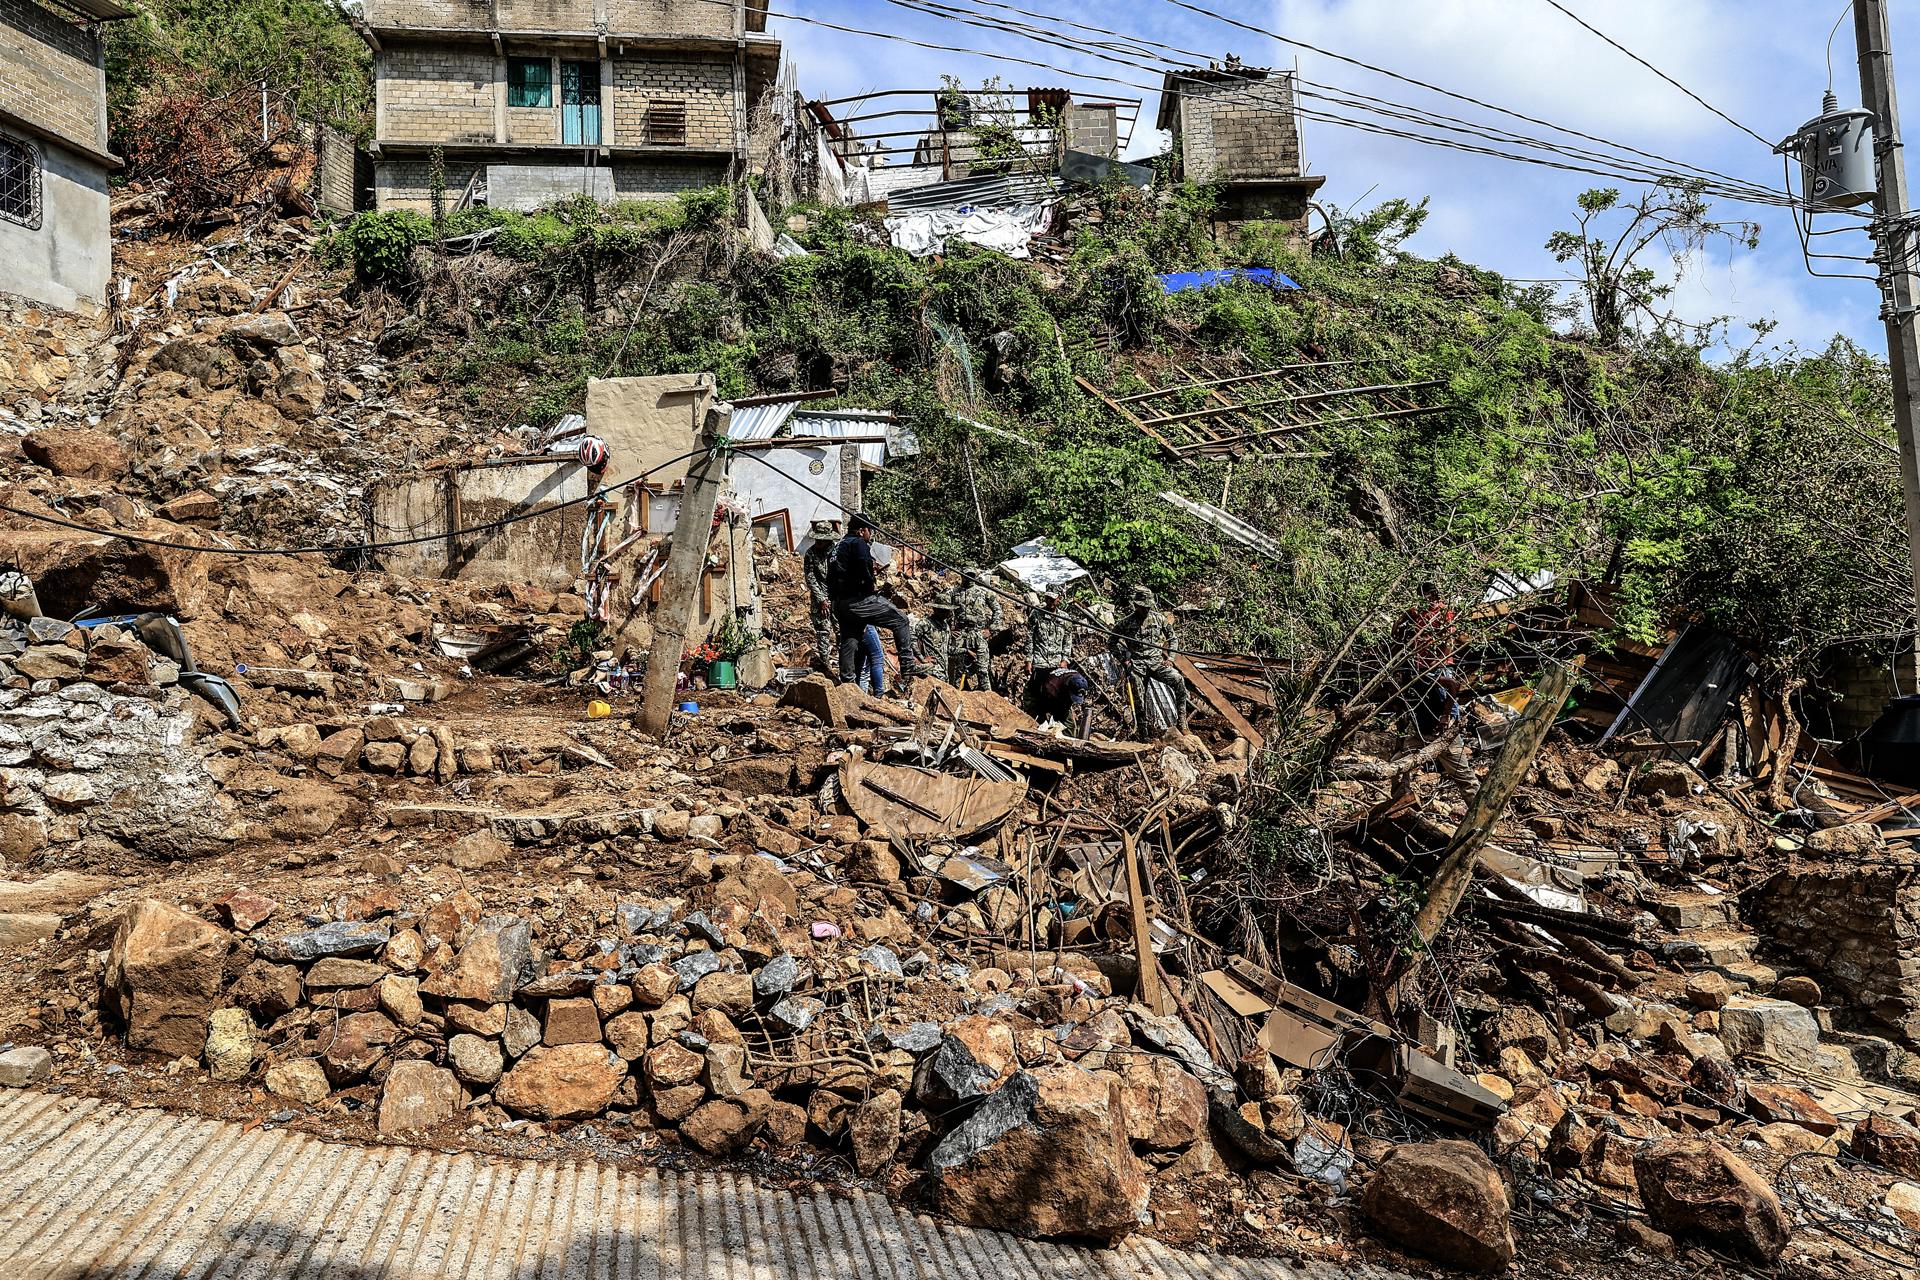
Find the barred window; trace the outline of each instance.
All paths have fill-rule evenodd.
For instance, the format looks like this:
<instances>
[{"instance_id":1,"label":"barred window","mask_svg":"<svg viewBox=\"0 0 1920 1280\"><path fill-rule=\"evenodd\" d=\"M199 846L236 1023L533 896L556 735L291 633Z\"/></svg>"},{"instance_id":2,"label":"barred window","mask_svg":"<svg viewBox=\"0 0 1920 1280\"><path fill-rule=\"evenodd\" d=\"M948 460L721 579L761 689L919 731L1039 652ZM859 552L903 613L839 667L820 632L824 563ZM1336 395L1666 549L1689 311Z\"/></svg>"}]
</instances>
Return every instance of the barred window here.
<instances>
[{"instance_id":1,"label":"barred window","mask_svg":"<svg viewBox=\"0 0 1920 1280\"><path fill-rule=\"evenodd\" d=\"M508 106L518 108L547 108L552 106L552 65L549 59L543 58L509 58L508 63Z\"/></svg>"},{"instance_id":2,"label":"barred window","mask_svg":"<svg viewBox=\"0 0 1920 1280\"><path fill-rule=\"evenodd\" d=\"M646 143L650 145L685 146L687 139L687 112L685 99L655 99L648 106L645 125Z\"/></svg>"},{"instance_id":3,"label":"barred window","mask_svg":"<svg viewBox=\"0 0 1920 1280\"><path fill-rule=\"evenodd\" d=\"M39 148L30 143L0 134L0 218L37 230L41 223L41 166Z\"/></svg>"}]
</instances>

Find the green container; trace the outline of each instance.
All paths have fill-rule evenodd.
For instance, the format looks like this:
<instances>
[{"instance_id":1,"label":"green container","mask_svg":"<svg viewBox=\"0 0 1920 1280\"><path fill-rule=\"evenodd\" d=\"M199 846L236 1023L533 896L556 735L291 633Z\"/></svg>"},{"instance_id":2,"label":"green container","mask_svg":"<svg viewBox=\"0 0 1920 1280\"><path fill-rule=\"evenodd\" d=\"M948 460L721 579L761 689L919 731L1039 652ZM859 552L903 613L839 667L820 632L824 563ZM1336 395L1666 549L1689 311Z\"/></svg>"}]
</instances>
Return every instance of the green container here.
<instances>
[{"instance_id":1,"label":"green container","mask_svg":"<svg viewBox=\"0 0 1920 1280\"><path fill-rule=\"evenodd\" d=\"M707 680L709 686L716 689L734 689L737 685L737 681L735 665L732 661L716 660L710 664Z\"/></svg>"}]
</instances>

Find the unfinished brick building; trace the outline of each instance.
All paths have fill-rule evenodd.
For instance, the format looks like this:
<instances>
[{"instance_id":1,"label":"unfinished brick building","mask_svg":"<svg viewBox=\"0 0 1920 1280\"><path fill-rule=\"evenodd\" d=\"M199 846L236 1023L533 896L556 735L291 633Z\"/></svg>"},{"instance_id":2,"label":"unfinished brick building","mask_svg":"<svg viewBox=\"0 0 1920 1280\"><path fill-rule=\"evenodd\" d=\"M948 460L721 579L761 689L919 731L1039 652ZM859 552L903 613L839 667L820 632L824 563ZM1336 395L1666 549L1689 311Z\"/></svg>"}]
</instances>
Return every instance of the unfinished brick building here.
<instances>
[{"instance_id":1,"label":"unfinished brick building","mask_svg":"<svg viewBox=\"0 0 1920 1280\"><path fill-rule=\"evenodd\" d=\"M131 15L111 0L0 0L0 290L71 310L104 302L111 264L107 176L120 162L108 152L102 23Z\"/></svg>"},{"instance_id":2,"label":"unfinished brick building","mask_svg":"<svg viewBox=\"0 0 1920 1280\"><path fill-rule=\"evenodd\" d=\"M1230 58L1224 66L1177 69L1166 74L1157 124L1173 135L1183 177L1220 187L1220 217L1222 221L1276 220L1291 223L1304 235L1310 200L1326 178L1304 173L1292 73L1245 66Z\"/></svg>"},{"instance_id":3,"label":"unfinished brick building","mask_svg":"<svg viewBox=\"0 0 1920 1280\"><path fill-rule=\"evenodd\" d=\"M657 197L726 181L746 159L749 112L777 75L780 44L766 32L765 0L435 0L364 0L364 31L376 54L375 188L376 207L430 209L433 151L441 151L448 205L478 198L496 207L532 208L575 193L609 200Z\"/></svg>"}]
</instances>

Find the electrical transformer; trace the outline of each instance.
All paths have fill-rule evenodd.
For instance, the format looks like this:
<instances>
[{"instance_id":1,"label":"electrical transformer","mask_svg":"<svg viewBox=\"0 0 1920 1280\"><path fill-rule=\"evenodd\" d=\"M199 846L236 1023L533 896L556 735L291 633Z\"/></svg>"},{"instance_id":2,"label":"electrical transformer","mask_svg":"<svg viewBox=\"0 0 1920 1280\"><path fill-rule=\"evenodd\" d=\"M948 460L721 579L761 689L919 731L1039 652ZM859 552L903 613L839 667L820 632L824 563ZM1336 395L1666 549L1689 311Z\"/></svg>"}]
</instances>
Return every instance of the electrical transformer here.
<instances>
[{"instance_id":1,"label":"electrical transformer","mask_svg":"<svg viewBox=\"0 0 1920 1280\"><path fill-rule=\"evenodd\" d=\"M1825 94L1823 114L1803 125L1784 147L1801 163L1803 195L1810 205L1843 208L1871 202L1876 194L1874 147L1874 113L1864 108L1841 109L1833 92Z\"/></svg>"}]
</instances>

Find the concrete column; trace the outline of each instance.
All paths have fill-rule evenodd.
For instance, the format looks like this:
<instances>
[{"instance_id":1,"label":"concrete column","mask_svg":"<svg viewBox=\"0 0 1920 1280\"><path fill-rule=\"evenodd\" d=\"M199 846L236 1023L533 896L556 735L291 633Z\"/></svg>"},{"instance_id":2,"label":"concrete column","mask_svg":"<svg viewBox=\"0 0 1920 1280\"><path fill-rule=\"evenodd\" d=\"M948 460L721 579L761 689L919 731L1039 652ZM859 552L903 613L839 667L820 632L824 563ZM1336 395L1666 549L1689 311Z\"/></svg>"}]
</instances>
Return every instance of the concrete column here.
<instances>
[{"instance_id":1,"label":"concrete column","mask_svg":"<svg viewBox=\"0 0 1920 1280\"><path fill-rule=\"evenodd\" d=\"M495 125L495 140L497 144L504 144L508 141L507 126L508 70L506 56L495 56L493 67L493 90Z\"/></svg>"}]
</instances>

